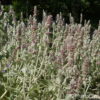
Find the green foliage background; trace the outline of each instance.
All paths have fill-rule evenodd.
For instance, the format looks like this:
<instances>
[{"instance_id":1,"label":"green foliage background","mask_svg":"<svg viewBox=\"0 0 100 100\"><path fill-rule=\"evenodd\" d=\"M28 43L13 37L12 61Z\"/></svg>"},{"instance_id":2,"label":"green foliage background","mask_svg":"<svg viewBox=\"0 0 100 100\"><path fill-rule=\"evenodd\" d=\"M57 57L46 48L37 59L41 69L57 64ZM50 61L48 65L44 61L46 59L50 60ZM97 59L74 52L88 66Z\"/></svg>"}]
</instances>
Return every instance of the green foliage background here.
<instances>
[{"instance_id":1,"label":"green foliage background","mask_svg":"<svg viewBox=\"0 0 100 100\"><path fill-rule=\"evenodd\" d=\"M18 17L19 17L21 12L23 12L25 17L29 15L30 14L32 14L34 6L37 5L38 9L38 13L40 16L39 20L40 19L41 19L42 10L45 9L43 10L47 11L48 15L50 13L54 15L54 17L57 13L62 12L62 13L66 20L68 20L68 14L71 12L77 22L79 21L80 13L83 13L85 19L91 19L94 24L97 22L100 17L99 13L100 7L100 0L6 0L1 2L3 3L1 4L12 4L15 10Z\"/></svg>"}]
</instances>

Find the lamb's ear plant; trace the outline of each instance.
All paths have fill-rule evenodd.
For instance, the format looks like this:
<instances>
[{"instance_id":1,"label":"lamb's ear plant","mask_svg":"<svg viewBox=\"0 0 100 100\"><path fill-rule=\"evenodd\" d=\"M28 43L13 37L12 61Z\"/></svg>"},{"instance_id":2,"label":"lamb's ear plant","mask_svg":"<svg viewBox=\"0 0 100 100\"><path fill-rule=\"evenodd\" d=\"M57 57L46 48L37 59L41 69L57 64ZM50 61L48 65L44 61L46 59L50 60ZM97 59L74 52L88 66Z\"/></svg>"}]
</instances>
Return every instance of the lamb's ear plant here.
<instances>
[{"instance_id":1,"label":"lamb's ear plant","mask_svg":"<svg viewBox=\"0 0 100 100\"><path fill-rule=\"evenodd\" d=\"M0 9L0 100L77 100L75 99L82 100L86 100L95 98L99 98L100 92L100 35L100 25L98 25L98 29L95 29L92 40L91 41L89 35L91 28L90 21L84 21L84 24L82 24L82 14L80 19L80 23L75 23L73 18L70 13L70 24L65 23L61 13L57 15L55 22L52 15L47 15L43 10L43 19L40 24L37 20L37 7L34 7L33 15L30 15L25 22L21 13L21 19L17 20L13 9L11 6L9 12L4 12L2 6Z\"/></svg>"}]
</instances>

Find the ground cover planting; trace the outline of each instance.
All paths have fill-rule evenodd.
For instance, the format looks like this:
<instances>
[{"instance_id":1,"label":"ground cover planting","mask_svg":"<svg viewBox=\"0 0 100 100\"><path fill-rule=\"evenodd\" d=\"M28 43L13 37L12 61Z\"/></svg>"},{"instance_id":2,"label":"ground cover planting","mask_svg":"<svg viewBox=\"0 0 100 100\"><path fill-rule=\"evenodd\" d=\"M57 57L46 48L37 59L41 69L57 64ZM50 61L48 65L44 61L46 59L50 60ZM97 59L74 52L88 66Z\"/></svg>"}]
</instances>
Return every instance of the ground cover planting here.
<instances>
[{"instance_id":1,"label":"ground cover planting","mask_svg":"<svg viewBox=\"0 0 100 100\"><path fill-rule=\"evenodd\" d=\"M43 17L42 22L37 22L37 10L34 6L34 13L24 20L22 13L21 18L17 21L14 10L11 7L8 13L3 10L3 6L1 6L0 11L0 100L89 100L89 98L94 98L100 99L100 23L98 24L98 28L93 31L92 37L90 36L91 32L91 26L90 21L82 21L82 14L80 17L80 23L75 23L73 18L70 13L69 17L70 23L65 23L61 13L57 15L56 20L53 20L53 15L47 15L43 10Z\"/></svg>"}]
</instances>

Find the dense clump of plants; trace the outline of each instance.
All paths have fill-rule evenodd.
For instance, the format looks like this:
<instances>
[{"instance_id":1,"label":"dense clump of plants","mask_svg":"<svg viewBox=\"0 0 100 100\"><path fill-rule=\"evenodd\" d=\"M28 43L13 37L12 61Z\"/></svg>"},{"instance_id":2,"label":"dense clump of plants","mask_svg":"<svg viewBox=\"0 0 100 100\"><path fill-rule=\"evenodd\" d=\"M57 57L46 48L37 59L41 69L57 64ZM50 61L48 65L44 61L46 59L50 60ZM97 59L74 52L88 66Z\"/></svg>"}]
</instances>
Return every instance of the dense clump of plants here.
<instances>
[{"instance_id":1,"label":"dense clump of plants","mask_svg":"<svg viewBox=\"0 0 100 100\"><path fill-rule=\"evenodd\" d=\"M22 13L20 20L16 20L15 14L12 8L10 8L9 12L4 12L1 5L0 12L0 99L3 100L76 100L74 99L83 100L88 100L88 98L99 98L100 92L100 25L98 25L98 29L95 29L93 33L94 33L91 40L90 38L91 26L90 21L84 21L84 24L82 24L82 15L79 24L74 22L73 18L70 14L69 21L70 19L70 24L65 23L61 13L57 15L56 19L57 20L53 21L52 15L47 15L43 10L43 19L41 23L37 22L37 10L34 6L34 14L29 16L24 22Z\"/></svg>"}]
</instances>

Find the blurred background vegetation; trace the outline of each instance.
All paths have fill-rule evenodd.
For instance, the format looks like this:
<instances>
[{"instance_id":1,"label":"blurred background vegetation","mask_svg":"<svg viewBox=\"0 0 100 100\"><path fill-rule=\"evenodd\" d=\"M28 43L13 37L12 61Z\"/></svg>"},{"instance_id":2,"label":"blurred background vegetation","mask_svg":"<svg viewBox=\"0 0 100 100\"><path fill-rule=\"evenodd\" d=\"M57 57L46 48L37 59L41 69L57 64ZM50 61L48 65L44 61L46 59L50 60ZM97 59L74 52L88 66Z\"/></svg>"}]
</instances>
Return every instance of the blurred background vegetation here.
<instances>
[{"instance_id":1,"label":"blurred background vegetation","mask_svg":"<svg viewBox=\"0 0 100 100\"><path fill-rule=\"evenodd\" d=\"M38 19L41 20L42 18L42 13L43 9L49 14L53 14L53 15L55 19L56 14L60 12L62 12L62 14L67 22L68 20L69 13L72 13L72 15L75 19L76 22L79 22L80 15L81 13L83 14L83 18L88 20L89 19L91 20L91 24L94 26L96 26L97 25L100 18L100 0L1 0L1 5L2 3L5 7L5 10L8 10L9 6L12 5L13 5L13 7L16 13L18 19L19 17L21 12L23 12L24 16L25 17L26 17L31 14L33 13L33 9L35 5L37 6L38 10L38 17L39 15Z\"/></svg>"}]
</instances>

